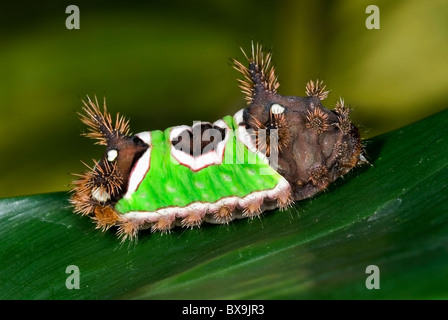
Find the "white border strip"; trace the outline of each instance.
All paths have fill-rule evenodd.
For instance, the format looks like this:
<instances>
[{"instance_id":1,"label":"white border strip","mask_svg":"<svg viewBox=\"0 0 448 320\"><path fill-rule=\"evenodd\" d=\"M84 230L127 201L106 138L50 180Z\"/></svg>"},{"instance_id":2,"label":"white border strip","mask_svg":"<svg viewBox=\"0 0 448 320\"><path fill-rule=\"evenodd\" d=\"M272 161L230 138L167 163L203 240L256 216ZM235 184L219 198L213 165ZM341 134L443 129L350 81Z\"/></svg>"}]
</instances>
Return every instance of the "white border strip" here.
<instances>
[{"instance_id":1,"label":"white border strip","mask_svg":"<svg viewBox=\"0 0 448 320\"><path fill-rule=\"evenodd\" d=\"M176 149L171 142L171 154L179 163L188 167L194 171L198 171L210 165L220 164L223 162L224 156L225 147L229 139L230 134L229 133L230 128L227 125L222 119L217 121L212 124L226 130L225 139L218 143L216 150L215 149L199 156L198 157L194 157L188 154L181 150ZM191 127L184 125L171 128L170 137L170 142L180 135L179 134L185 130L190 130L193 134L194 130L193 127L200 125L207 122L197 122Z\"/></svg>"},{"instance_id":2,"label":"white border strip","mask_svg":"<svg viewBox=\"0 0 448 320\"><path fill-rule=\"evenodd\" d=\"M148 171L150 166L150 160L152 147L151 142L151 132L142 132L135 135L138 137L149 146L143 155L138 159L131 172L129 178L128 190L124 196L124 198L129 199L134 192L135 192Z\"/></svg>"},{"instance_id":3,"label":"white border strip","mask_svg":"<svg viewBox=\"0 0 448 320\"><path fill-rule=\"evenodd\" d=\"M264 163L269 164L269 161L264 153L260 152L256 147L251 136L247 130L246 131L245 125L240 125L240 123L244 123L243 114L243 113L245 109L241 109L234 115L234 119L236 122L238 126L238 132L237 136L238 140L242 142L251 152L257 154Z\"/></svg>"},{"instance_id":4,"label":"white border strip","mask_svg":"<svg viewBox=\"0 0 448 320\"><path fill-rule=\"evenodd\" d=\"M214 203L194 202L184 207L178 207L176 206L163 208L156 211L132 211L121 215L125 218L140 224L152 223L157 222L160 218L164 217L168 219L184 218L194 212L202 211L203 216L208 213L214 214L219 208L226 206L233 207L236 209L243 210L249 203L260 199L273 201L281 195L288 194L292 191L289 184L286 179L282 178L279 182L273 189L253 192L242 198L234 196L223 198Z\"/></svg>"}]
</instances>

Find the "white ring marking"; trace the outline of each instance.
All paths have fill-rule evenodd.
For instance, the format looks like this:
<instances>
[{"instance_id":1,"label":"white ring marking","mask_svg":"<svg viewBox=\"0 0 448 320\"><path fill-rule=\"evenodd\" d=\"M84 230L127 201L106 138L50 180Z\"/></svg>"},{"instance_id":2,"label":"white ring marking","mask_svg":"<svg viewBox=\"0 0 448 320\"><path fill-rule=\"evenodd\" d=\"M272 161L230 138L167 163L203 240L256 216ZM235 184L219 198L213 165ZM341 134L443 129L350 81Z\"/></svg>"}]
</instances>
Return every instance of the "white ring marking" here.
<instances>
[{"instance_id":1,"label":"white ring marking","mask_svg":"<svg viewBox=\"0 0 448 320\"><path fill-rule=\"evenodd\" d=\"M276 103L271 106L271 110L272 114L282 114L285 110L285 108L279 104Z\"/></svg>"},{"instance_id":2,"label":"white ring marking","mask_svg":"<svg viewBox=\"0 0 448 320\"><path fill-rule=\"evenodd\" d=\"M109 162L113 162L117 157L118 155L118 151L114 149L113 149L109 151L108 151L107 155L107 159Z\"/></svg>"}]
</instances>

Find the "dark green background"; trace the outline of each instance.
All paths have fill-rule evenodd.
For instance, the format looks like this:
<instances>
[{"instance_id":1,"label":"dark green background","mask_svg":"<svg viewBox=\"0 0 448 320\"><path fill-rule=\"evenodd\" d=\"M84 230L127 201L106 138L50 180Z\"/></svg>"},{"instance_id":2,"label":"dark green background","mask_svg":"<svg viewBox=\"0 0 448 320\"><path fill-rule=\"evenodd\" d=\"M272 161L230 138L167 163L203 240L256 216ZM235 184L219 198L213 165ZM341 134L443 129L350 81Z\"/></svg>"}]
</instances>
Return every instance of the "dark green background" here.
<instances>
[{"instance_id":1,"label":"dark green background","mask_svg":"<svg viewBox=\"0 0 448 320\"><path fill-rule=\"evenodd\" d=\"M248 49L251 40L260 41L273 51L281 86L278 93L289 95L303 95L306 82L311 78L325 80L332 92L324 104L331 108L340 96L354 108L353 118L366 138L410 123L445 108L448 95L448 2L442 0L414 1L205 1L53 1L17 1L1 2L0 15L0 197L67 190L72 177L68 173L83 171L81 159L89 163L102 155L102 148L92 146L92 142L79 136L83 128L75 113L81 109L80 97L87 95L107 96L109 109L113 112L121 112L131 119L131 128L134 133L202 120L212 121L239 110L245 103L235 79L239 74L229 66L229 57L241 57L239 46ZM74 3L80 8L81 30L65 29L65 7ZM379 5L381 15L381 30L369 30L365 27L366 7L371 4Z\"/></svg>"}]
</instances>

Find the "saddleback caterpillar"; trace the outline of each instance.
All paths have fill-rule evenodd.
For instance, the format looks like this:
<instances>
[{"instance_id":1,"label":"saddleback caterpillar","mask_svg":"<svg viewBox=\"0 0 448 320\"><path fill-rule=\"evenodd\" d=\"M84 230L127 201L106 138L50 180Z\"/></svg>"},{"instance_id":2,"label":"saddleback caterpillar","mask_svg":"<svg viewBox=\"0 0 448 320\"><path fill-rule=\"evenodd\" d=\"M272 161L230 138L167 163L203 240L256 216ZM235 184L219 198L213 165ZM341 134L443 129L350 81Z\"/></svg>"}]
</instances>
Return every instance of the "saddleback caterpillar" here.
<instances>
[{"instance_id":1,"label":"saddleback caterpillar","mask_svg":"<svg viewBox=\"0 0 448 320\"><path fill-rule=\"evenodd\" d=\"M325 109L321 103L327 96L326 86L320 81L309 81L306 87L306 97L284 96L277 93L279 83L271 62L271 53L264 52L261 46L252 44L252 51L250 56L243 52L247 60L246 64L233 60L234 66L243 76L239 83L247 101L247 107L239 111L233 116L226 116L214 123L197 122L192 126L175 126L162 131L147 131L130 136L128 120L117 114L114 122L104 103L101 109L97 100L86 99L80 119L90 129L85 135L106 147L103 157L73 182L71 201L75 212L92 217L98 228L106 230L113 226L118 226L118 234L122 239L135 238L139 230L148 229L165 232L176 226L195 227L205 222L225 224L235 219L256 217L266 210L287 208L295 201L308 198L325 189L331 182L344 175L354 167L365 162L359 131L349 119L349 109L340 98L333 110Z\"/></svg>"}]
</instances>

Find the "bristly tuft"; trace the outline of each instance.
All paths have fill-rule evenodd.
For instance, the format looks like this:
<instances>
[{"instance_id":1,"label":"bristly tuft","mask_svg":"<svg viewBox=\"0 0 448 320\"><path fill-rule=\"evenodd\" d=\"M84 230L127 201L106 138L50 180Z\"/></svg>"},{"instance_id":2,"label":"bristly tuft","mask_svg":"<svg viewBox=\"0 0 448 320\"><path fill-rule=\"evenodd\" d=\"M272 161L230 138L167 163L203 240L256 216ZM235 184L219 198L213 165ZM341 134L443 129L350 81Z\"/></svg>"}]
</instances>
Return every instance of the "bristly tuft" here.
<instances>
[{"instance_id":1,"label":"bristly tuft","mask_svg":"<svg viewBox=\"0 0 448 320\"><path fill-rule=\"evenodd\" d=\"M119 225L117 233L118 237L121 238L121 242L125 242L127 240L133 240L137 241L137 234L139 229L139 225L129 220L125 220L127 221L122 221Z\"/></svg>"},{"instance_id":2,"label":"bristly tuft","mask_svg":"<svg viewBox=\"0 0 448 320\"><path fill-rule=\"evenodd\" d=\"M100 162L95 162L95 169L91 180L92 182L92 190L96 186L101 186L109 194L113 196L117 195L121 190L123 182L122 177L119 171L117 163L110 164L109 162L104 159Z\"/></svg>"},{"instance_id":3,"label":"bristly tuft","mask_svg":"<svg viewBox=\"0 0 448 320\"><path fill-rule=\"evenodd\" d=\"M251 135L252 139L255 144L257 149L269 157L272 151L276 153L281 152L283 147L287 146L290 140L290 133L287 126L284 114L275 114L271 112L269 120L266 124L259 121L258 119L251 115L249 121L254 129L254 131Z\"/></svg>"},{"instance_id":4,"label":"bristly tuft","mask_svg":"<svg viewBox=\"0 0 448 320\"><path fill-rule=\"evenodd\" d=\"M232 217L234 210L235 212L235 207L233 206L224 205L224 206L218 208L213 214L213 218L219 223L223 223L227 224L231 221L233 220Z\"/></svg>"},{"instance_id":5,"label":"bristly tuft","mask_svg":"<svg viewBox=\"0 0 448 320\"><path fill-rule=\"evenodd\" d=\"M100 230L105 231L107 230L111 227L115 225L119 220L121 223L122 219L121 218L114 209L108 206L97 206L95 209L95 216L91 218L96 222L96 229L102 229Z\"/></svg>"},{"instance_id":6,"label":"bristly tuft","mask_svg":"<svg viewBox=\"0 0 448 320\"><path fill-rule=\"evenodd\" d=\"M108 140L121 137L129 134L129 121L117 113L115 123L113 127L111 115L107 110L105 97L103 103L103 111L101 112L97 98L93 102L87 95L87 102L83 100L82 101L84 105L83 110L85 114L78 113L82 122L88 126L90 132L82 134L85 136L97 140L96 144L103 145L107 145Z\"/></svg>"},{"instance_id":7,"label":"bristly tuft","mask_svg":"<svg viewBox=\"0 0 448 320\"><path fill-rule=\"evenodd\" d=\"M343 98L340 98L340 100L336 102L336 104L334 110L337 113L342 117L344 118L348 118L350 112L350 108L347 106L346 106Z\"/></svg>"},{"instance_id":8,"label":"bristly tuft","mask_svg":"<svg viewBox=\"0 0 448 320\"><path fill-rule=\"evenodd\" d=\"M183 219L182 218L181 225L184 227L192 229L195 227L199 227L201 225L202 221L202 215L197 213L198 212L193 212L187 216Z\"/></svg>"},{"instance_id":9,"label":"bristly tuft","mask_svg":"<svg viewBox=\"0 0 448 320\"><path fill-rule=\"evenodd\" d=\"M321 100L322 100L326 99L329 93L329 91L325 91L326 87L327 86L323 84L323 81L319 81L318 78L315 83L312 79L309 81L306 86L306 94L309 96L313 96L317 97Z\"/></svg>"},{"instance_id":10,"label":"bristly tuft","mask_svg":"<svg viewBox=\"0 0 448 320\"><path fill-rule=\"evenodd\" d=\"M267 91L274 93L276 92L279 86L278 78L275 73L275 67L271 65L272 52L263 52L262 45L257 43L255 46L252 41L252 54L249 58L245 51L241 47L241 50L249 63L248 67L244 65L236 59L233 59L234 68L241 73L245 77L242 79L238 79L242 92L245 94L248 105L252 102L256 94L260 92Z\"/></svg>"},{"instance_id":11,"label":"bristly tuft","mask_svg":"<svg viewBox=\"0 0 448 320\"><path fill-rule=\"evenodd\" d=\"M329 118L328 114L324 112L321 108L317 107L315 107L312 111L308 110L306 118L307 120L306 126L307 128L315 131L319 134L325 131L329 128L328 118Z\"/></svg>"},{"instance_id":12,"label":"bristly tuft","mask_svg":"<svg viewBox=\"0 0 448 320\"><path fill-rule=\"evenodd\" d=\"M310 174L309 181L314 185L318 186L322 188L326 188L330 181L328 177L328 169L324 165L320 165L313 168L310 170Z\"/></svg>"},{"instance_id":13,"label":"bristly tuft","mask_svg":"<svg viewBox=\"0 0 448 320\"><path fill-rule=\"evenodd\" d=\"M87 185L92 177L92 172L86 172L85 174L81 174L77 176L79 176L79 180L73 182L74 186L71 191L73 194L70 198L70 202L73 206L76 213L80 213L82 215L88 215L93 213L94 209L97 204L91 199L91 188Z\"/></svg>"}]
</instances>

